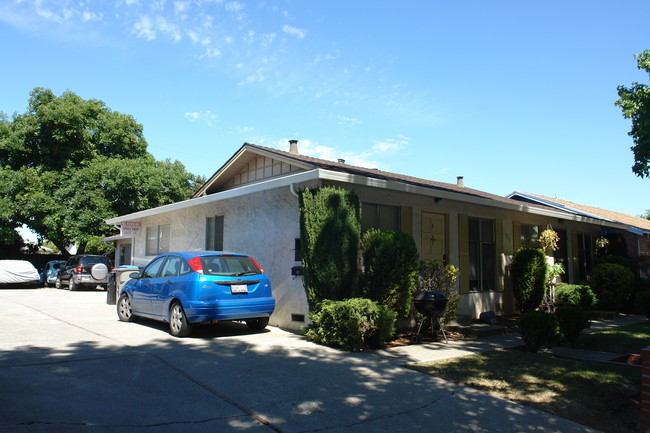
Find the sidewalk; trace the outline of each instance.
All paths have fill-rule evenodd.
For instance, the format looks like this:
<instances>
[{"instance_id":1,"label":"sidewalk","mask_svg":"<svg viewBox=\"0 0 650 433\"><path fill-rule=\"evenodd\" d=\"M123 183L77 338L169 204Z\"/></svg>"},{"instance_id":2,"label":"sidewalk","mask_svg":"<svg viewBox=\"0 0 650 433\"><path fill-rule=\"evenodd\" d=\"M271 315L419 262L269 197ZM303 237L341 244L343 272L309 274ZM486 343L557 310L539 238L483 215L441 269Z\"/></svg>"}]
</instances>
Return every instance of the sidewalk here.
<instances>
[{"instance_id":1,"label":"sidewalk","mask_svg":"<svg viewBox=\"0 0 650 433\"><path fill-rule=\"evenodd\" d=\"M524 344L518 332L467 340L451 340L447 343L440 341L431 343L400 346L377 351L376 355L391 359L399 365L411 364L444 359L493 350L516 347ZM591 327L582 332L594 332L625 325L644 322L648 320L645 316L635 315L626 315L613 318L599 319L592 320ZM616 358L621 355L605 352L599 352L559 347L552 349L557 356L578 359L606 361Z\"/></svg>"}]
</instances>

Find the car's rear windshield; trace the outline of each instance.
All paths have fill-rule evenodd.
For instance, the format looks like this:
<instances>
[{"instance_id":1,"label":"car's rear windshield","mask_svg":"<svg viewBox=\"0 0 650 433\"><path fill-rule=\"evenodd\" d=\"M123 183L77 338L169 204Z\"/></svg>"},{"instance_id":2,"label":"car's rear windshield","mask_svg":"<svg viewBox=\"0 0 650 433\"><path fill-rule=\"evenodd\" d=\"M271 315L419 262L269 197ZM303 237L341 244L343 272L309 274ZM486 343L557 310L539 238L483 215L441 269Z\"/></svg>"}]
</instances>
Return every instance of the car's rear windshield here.
<instances>
[{"instance_id":1,"label":"car's rear windshield","mask_svg":"<svg viewBox=\"0 0 650 433\"><path fill-rule=\"evenodd\" d=\"M248 257L242 256L203 256L201 259L205 276L206 275L241 276L260 274L260 270L255 265Z\"/></svg>"},{"instance_id":2,"label":"car's rear windshield","mask_svg":"<svg viewBox=\"0 0 650 433\"><path fill-rule=\"evenodd\" d=\"M82 260L85 265L101 263L105 264L107 260L106 259L105 257L97 256L98 257L86 256L88 257L83 257Z\"/></svg>"}]
</instances>

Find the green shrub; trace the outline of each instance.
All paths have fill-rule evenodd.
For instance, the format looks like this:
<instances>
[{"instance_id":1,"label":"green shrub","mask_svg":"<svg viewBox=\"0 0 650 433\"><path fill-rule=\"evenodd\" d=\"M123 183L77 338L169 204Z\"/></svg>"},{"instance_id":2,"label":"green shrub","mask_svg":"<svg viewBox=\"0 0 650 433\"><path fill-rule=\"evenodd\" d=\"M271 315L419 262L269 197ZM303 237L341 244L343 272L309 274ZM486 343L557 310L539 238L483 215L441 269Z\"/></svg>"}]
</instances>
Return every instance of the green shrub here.
<instances>
[{"instance_id":1,"label":"green shrub","mask_svg":"<svg viewBox=\"0 0 650 433\"><path fill-rule=\"evenodd\" d=\"M519 325L521 336L529 350L535 353L544 347L550 348L554 346L558 337L558 324L555 314L543 311L531 311L520 314Z\"/></svg>"},{"instance_id":2,"label":"green shrub","mask_svg":"<svg viewBox=\"0 0 650 433\"><path fill-rule=\"evenodd\" d=\"M616 311L620 311L628 299L631 295L633 289L634 277L630 269L618 264L605 263L597 266L592 270L590 277L590 286L597 296L599 308Z\"/></svg>"},{"instance_id":3,"label":"green shrub","mask_svg":"<svg viewBox=\"0 0 650 433\"><path fill-rule=\"evenodd\" d=\"M616 264L629 268L631 267L631 260L628 258L624 256L612 255L608 255L603 257L599 260L599 264L608 263Z\"/></svg>"},{"instance_id":4,"label":"green shrub","mask_svg":"<svg viewBox=\"0 0 650 433\"><path fill-rule=\"evenodd\" d=\"M650 320L650 290L642 290L637 293L635 297L635 309L637 313L645 315Z\"/></svg>"},{"instance_id":5,"label":"green shrub","mask_svg":"<svg viewBox=\"0 0 650 433\"><path fill-rule=\"evenodd\" d=\"M300 220L303 278L309 304L314 310L320 302L326 299L340 300L354 296L356 291L358 270L357 257L360 245L360 202L354 191L327 187L314 190L306 189L300 193Z\"/></svg>"},{"instance_id":6,"label":"green shrub","mask_svg":"<svg viewBox=\"0 0 650 433\"><path fill-rule=\"evenodd\" d=\"M459 293L454 289L456 281L459 275L459 269L452 265L443 265L437 261L431 261L429 262L421 262L419 271L417 288L421 291L439 291L445 293L448 299L448 304L441 318L441 323L446 324L456 318L456 313L460 299Z\"/></svg>"},{"instance_id":7,"label":"green shrub","mask_svg":"<svg viewBox=\"0 0 650 433\"><path fill-rule=\"evenodd\" d=\"M363 296L389 308L397 313L399 317L406 317L412 300L412 295L416 287L419 258L419 254L412 236L398 231L388 231L372 229L362 235L362 252L364 267L364 275L362 292Z\"/></svg>"},{"instance_id":8,"label":"green shrub","mask_svg":"<svg viewBox=\"0 0 650 433\"><path fill-rule=\"evenodd\" d=\"M546 257L541 249L526 247L521 247L514 253L511 265L511 272L513 279L513 293L516 300L518 308L522 313L534 310L539 307L543 299L546 288L546 281L547 266Z\"/></svg>"},{"instance_id":9,"label":"green shrub","mask_svg":"<svg viewBox=\"0 0 650 433\"><path fill-rule=\"evenodd\" d=\"M567 305L557 307L556 314L560 330L572 347L574 346L582 330L589 326L589 314L579 306Z\"/></svg>"},{"instance_id":10,"label":"green shrub","mask_svg":"<svg viewBox=\"0 0 650 433\"><path fill-rule=\"evenodd\" d=\"M319 310L310 312L310 317L313 323L306 327L306 337L314 342L349 351L359 351L371 348L381 348L384 344L395 332L396 313L387 308L371 300L363 298L353 298L340 301L325 300L321 303Z\"/></svg>"},{"instance_id":11,"label":"green shrub","mask_svg":"<svg viewBox=\"0 0 650 433\"><path fill-rule=\"evenodd\" d=\"M587 311L591 309L596 305L597 299L594 293L588 285L580 285L576 284L560 283L555 288L554 302L556 306L573 306L580 307Z\"/></svg>"}]
</instances>

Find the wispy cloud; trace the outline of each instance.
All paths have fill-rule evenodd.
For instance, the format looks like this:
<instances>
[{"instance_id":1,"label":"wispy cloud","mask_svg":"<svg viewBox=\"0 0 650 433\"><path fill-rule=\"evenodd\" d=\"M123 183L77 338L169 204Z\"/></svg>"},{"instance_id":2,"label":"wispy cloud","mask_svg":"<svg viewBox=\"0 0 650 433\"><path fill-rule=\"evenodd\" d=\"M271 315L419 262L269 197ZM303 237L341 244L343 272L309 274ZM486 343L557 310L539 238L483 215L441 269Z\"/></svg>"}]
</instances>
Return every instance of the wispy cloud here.
<instances>
[{"instance_id":1,"label":"wispy cloud","mask_svg":"<svg viewBox=\"0 0 650 433\"><path fill-rule=\"evenodd\" d=\"M382 164L372 158L376 155L372 150L357 152L346 151L339 148L323 145L308 139L301 139L298 144L300 154L329 161L335 161L344 160L346 164L368 168L382 168ZM289 151L288 139L281 139L275 143L275 147L282 150Z\"/></svg>"},{"instance_id":2,"label":"wispy cloud","mask_svg":"<svg viewBox=\"0 0 650 433\"><path fill-rule=\"evenodd\" d=\"M408 146L410 142L410 138L402 135L400 135L396 138L391 138L384 140L375 142L372 147L373 151L377 153L393 153L401 150Z\"/></svg>"},{"instance_id":3,"label":"wispy cloud","mask_svg":"<svg viewBox=\"0 0 650 433\"><path fill-rule=\"evenodd\" d=\"M292 36L299 37L297 38L302 39L306 36L307 32L305 29L303 29L297 28L286 24L282 27L282 31L286 34Z\"/></svg>"},{"instance_id":4,"label":"wispy cloud","mask_svg":"<svg viewBox=\"0 0 650 433\"><path fill-rule=\"evenodd\" d=\"M306 101L305 96L320 106L328 104L340 107L371 106L375 113L382 110L420 124L430 124L437 118L436 113L431 112L428 98L410 94L408 90L390 81L381 61L356 57L351 61L349 51L311 35L307 25L297 24L299 17L267 1L259 1L254 9L249 2L233 0L119 0L115 3L68 0L11 0L0 3L0 20L32 33L86 43L91 33L94 43L116 43L115 39L124 34L130 35L131 41L187 44L187 52L199 62L204 62L210 67L217 67L239 86L251 86L276 98L288 95L299 95ZM351 116L338 116L332 113L329 117L340 126L349 128L362 124L361 119ZM398 143L377 143L378 148L390 149Z\"/></svg>"},{"instance_id":5,"label":"wispy cloud","mask_svg":"<svg viewBox=\"0 0 650 433\"><path fill-rule=\"evenodd\" d=\"M362 124L360 123L362 122L358 119L353 117L341 116L342 115L338 116L338 121L337 123L341 126L351 127L354 126Z\"/></svg>"},{"instance_id":6,"label":"wispy cloud","mask_svg":"<svg viewBox=\"0 0 650 433\"><path fill-rule=\"evenodd\" d=\"M201 111L187 112L183 115L188 121L193 122L202 122L211 127L215 125L218 118L218 116L209 110L205 111Z\"/></svg>"}]
</instances>

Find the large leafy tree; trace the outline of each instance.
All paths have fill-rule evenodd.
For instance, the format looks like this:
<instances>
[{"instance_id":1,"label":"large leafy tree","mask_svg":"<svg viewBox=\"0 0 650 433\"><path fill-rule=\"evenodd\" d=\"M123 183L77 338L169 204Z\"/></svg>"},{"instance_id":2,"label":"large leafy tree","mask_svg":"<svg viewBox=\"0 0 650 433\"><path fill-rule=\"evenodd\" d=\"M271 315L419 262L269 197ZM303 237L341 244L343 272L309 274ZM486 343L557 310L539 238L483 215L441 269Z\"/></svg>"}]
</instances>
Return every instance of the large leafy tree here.
<instances>
[{"instance_id":1,"label":"large leafy tree","mask_svg":"<svg viewBox=\"0 0 650 433\"><path fill-rule=\"evenodd\" d=\"M634 164L632 168L633 172L641 178L650 176L650 86L634 82L631 87L621 86L617 88L620 99L615 102L622 110L624 117L632 120L632 128L629 134L633 139L635 145L631 148L634 154ZM650 74L650 50L645 50L643 53L635 55L637 62L638 69L643 70Z\"/></svg>"},{"instance_id":2,"label":"large leafy tree","mask_svg":"<svg viewBox=\"0 0 650 433\"><path fill-rule=\"evenodd\" d=\"M185 199L191 195L194 178L179 161L157 161L148 152L142 126L131 116L112 111L101 101L83 99L69 91L57 97L48 89L37 88L32 90L27 113L0 117L0 227L9 228L25 225L53 243L64 253L67 245L76 243L81 253L90 239L112 234L115 229L104 223L104 219Z\"/></svg>"}]
</instances>

